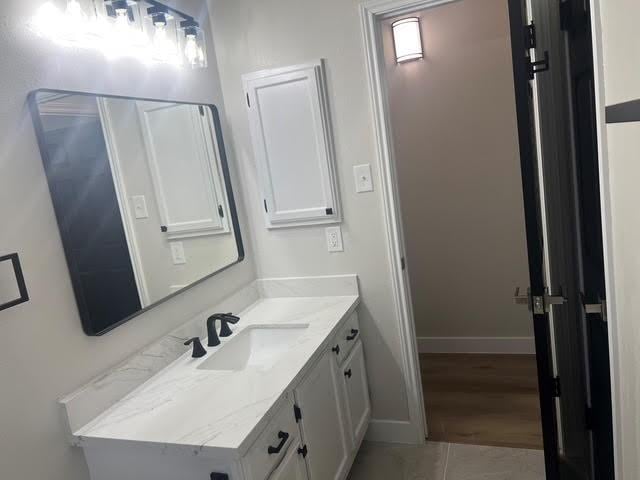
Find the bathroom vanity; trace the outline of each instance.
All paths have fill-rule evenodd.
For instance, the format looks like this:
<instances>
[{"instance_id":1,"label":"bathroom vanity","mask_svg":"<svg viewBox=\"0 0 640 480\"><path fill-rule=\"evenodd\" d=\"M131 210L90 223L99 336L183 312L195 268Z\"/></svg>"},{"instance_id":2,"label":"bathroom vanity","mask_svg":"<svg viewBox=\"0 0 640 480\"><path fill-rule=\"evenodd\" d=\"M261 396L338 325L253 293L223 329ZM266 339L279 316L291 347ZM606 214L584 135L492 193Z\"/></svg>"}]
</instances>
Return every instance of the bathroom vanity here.
<instances>
[{"instance_id":1,"label":"bathroom vanity","mask_svg":"<svg viewBox=\"0 0 640 480\"><path fill-rule=\"evenodd\" d=\"M158 371L143 362L170 351L166 346L174 338L176 345L202 329L207 312L181 330L174 332L153 347L63 400L71 428L73 444L84 449L92 480L267 480L338 480L346 477L368 426L370 407L363 348L357 310L359 299L355 275L337 278L344 288L339 288L329 277L296 281L258 280L239 295L247 306L239 312L240 322L233 327L233 334L216 347L207 347L207 355L197 359L183 346L178 357ZM95 406L97 398L114 397L119 386L119 379L125 379L131 391L88 422L87 405ZM129 373L147 369L147 378L134 388Z\"/></svg>"}]
</instances>

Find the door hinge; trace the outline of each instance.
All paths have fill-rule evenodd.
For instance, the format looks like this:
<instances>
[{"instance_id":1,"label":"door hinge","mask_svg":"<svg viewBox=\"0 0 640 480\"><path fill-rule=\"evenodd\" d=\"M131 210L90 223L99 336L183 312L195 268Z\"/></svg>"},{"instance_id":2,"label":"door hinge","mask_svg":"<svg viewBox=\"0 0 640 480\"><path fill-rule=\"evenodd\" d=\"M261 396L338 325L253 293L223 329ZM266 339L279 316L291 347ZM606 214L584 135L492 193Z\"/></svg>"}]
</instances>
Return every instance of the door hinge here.
<instances>
[{"instance_id":1,"label":"door hinge","mask_svg":"<svg viewBox=\"0 0 640 480\"><path fill-rule=\"evenodd\" d=\"M525 45L527 49L532 49L536 48L537 42L536 27L533 21L530 24L525 26Z\"/></svg>"},{"instance_id":2,"label":"door hinge","mask_svg":"<svg viewBox=\"0 0 640 480\"><path fill-rule=\"evenodd\" d=\"M406 262L404 257L402 257L400 261L401 265L401 269L404 271L406 268Z\"/></svg>"},{"instance_id":3,"label":"door hinge","mask_svg":"<svg viewBox=\"0 0 640 480\"><path fill-rule=\"evenodd\" d=\"M248 108L251 108L250 98L248 93L246 93L246 99Z\"/></svg>"},{"instance_id":4,"label":"door hinge","mask_svg":"<svg viewBox=\"0 0 640 480\"><path fill-rule=\"evenodd\" d=\"M545 50L544 54L544 58L541 60L532 61L530 56L527 54L527 67L530 80L533 80L536 74L544 72L550 70L549 56L549 52Z\"/></svg>"},{"instance_id":5,"label":"door hinge","mask_svg":"<svg viewBox=\"0 0 640 480\"><path fill-rule=\"evenodd\" d=\"M333 208L329 207L330 208L326 208L325 211L326 215L333 215Z\"/></svg>"},{"instance_id":6,"label":"door hinge","mask_svg":"<svg viewBox=\"0 0 640 480\"><path fill-rule=\"evenodd\" d=\"M213 472L215 473L211 473L210 478L212 480L229 480L229 478L228 474Z\"/></svg>"},{"instance_id":7,"label":"door hinge","mask_svg":"<svg viewBox=\"0 0 640 480\"><path fill-rule=\"evenodd\" d=\"M560 22L560 29L564 31L569 31L571 25L572 19L572 9L570 1L560 1L559 4L560 16L559 14Z\"/></svg>"},{"instance_id":8,"label":"door hinge","mask_svg":"<svg viewBox=\"0 0 640 480\"><path fill-rule=\"evenodd\" d=\"M168 230L167 226L161 226L161 232L166 233Z\"/></svg>"},{"instance_id":9,"label":"door hinge","mask_svg":"<svg viewBox=\"0 0 640 480\"><path fill-rule=\"evenodd\" d=\"M294 416L296 423L299 423L302 418L302 413L300 408L298 405L294 405Z\"/></svg>"},{"instance_id":10,"label":"door hinge","mask_svg":"<svg viewBox=\"0 0 640 480\"><path fill-rule=\"evenodd\" d=\"M298 448L297 452L300 456L301 454L303 458L306 458L308 454L308 449L306 445L301 446L303 447Z\"/></svg>"},{"instance_id":11,"label":"door hinge","mask_svg":"<svg viewBox=\"0 0 640 480\"><path fill-rule=\"evenodd\" d=\"M219 205L218 208L218 212L220 217L223 218L224 218L224 211L222 205Z\"/></svg>"},{"instance_id":12,"label":"door hinge","mask_svg":"<svg viewBox=\"0 0 640 480\"><path fill-rule=\"evenodd\" d=\"M561 396L561 385L560 378L561 377L557 376L552 379L552 393L553 397L558 398Z\"/></svg>"},{"instance_id":13,"label":"door hinge","mask_svg":"<svg viewBox=\"0 0 640 480\"><path fill-rule=\"evenodd\" d=\"M205 115L205 111L203 106L201 105L199 105L198 108L200 115L204 117Z\"/></svg>"},{"instance_id":14,"label":"door hinge","mask_svg":"<svg viewBox=\"0 0 640 480\"><path fill-rule=\"evenodd\" d=\"M268 212L267 202L265 198L263 201L264 202L264 206L265 212L269 213Z\"/></svg>"},{"instance_id":15,"label":"door hinge","mask_svg":"<svg viewBox=\"0 0 640 480\"><path fill-rule=\"evenodd\" d=\"M593 430L594 426L593 410L591 407L587 406L585 408L585 426L587 430Z\"/></svg>"}]
</instances>

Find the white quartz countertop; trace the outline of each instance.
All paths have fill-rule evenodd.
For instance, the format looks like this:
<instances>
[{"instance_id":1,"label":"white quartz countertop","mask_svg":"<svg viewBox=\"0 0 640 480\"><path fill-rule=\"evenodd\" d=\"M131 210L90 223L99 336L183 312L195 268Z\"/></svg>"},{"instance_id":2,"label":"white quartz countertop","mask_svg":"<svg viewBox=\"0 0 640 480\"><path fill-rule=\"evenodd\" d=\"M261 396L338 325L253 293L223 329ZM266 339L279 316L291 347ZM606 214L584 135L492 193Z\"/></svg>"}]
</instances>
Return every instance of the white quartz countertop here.
<instances>
[{"instance_id":1,"label":"white quartz countertop","mask_svg":"<svg viewBox=\"0 0 640 480\"><path fill-rule=\"evenodd\" d=\"M240 313L241 321L233 327L234 335L223 340L219 347L206 347L206 339L201 339L208 352L204 358L192 359L191 350L129 394L91 422L72 434L78 446L105 446L115 441L144 445L153 448L161 448L164 453L172 452L209 457L230 456L240 459L266 425L280 400L328 345L338 328L355 309L359 301L359 296L346 296L262 298ZM270 368L251 367L240 371L222 371L204 370L196 368L247 327L259 325L282 325L305 324L309 325L286 353Z\"/></svg>"}]
</instances>

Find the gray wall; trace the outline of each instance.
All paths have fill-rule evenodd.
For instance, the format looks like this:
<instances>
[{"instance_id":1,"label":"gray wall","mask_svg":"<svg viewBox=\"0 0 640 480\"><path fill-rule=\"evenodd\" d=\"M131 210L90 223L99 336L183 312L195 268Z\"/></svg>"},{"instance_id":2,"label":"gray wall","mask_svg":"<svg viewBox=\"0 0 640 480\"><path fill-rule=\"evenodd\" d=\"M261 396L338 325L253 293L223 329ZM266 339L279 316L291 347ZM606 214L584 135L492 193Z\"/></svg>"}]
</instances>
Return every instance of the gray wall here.
<instances>
[{"instance_id":1,"label":"gray wall","mask_svg":"<svg viewBox=\"0 0 640 480\"><path fill-rule=\"evenodd\" d=\"M408 262L417 333L418 337L533 337L532 325L527 309L512 302L514 286L528 286L528 268L512 67L507 0L464 0L419 12L426 58L402 64L396 64L391 26L396 17L382 24L392 125Z\"/></svg>"},{"instance_id":2,"label":"gray wall","mask_svg":"<svg viewBox=\"0 0 640 480\"><path fill-rule=\"evenodd\" d=\"M31 302L0 312L0 478L8 480L44 479L51 480L88 480L88 474L82 453L69 447L65 437L64 423L56 400L172 329L211 303L255 278L252 261L248 260L213 279L102 337L90 339L82 332L44 173L26 101L29 90L45 87L222 104L213 48L210 44L210 68L204 72L160 67L146 67L133 60L106 61L99 54L56 47L37 37L27 29L28 20L43 2L39 0L11 0L3 2L0 14L0 217L0 253L20 252ZM189 0L179 4L187 11L197 13L204 2ZM246 224L242 233L247 237Z\"/></svg>"},{"instance_id":3,"label":"gray wall","mask_svg":"<svg viewBox=\"0 0 640 480\"><path fill-rule=\"evenodd\" d=\"M408 416L406 391L401 368L402 362L398 320L394 310L385 231L383 227L383 206L379 180L377 176L375 142L358 5L360 0L212 0L212 19L226 108L232 127L237 158L242 170L242 183L250 222L254 227L254 247L259 276L320 275L325 274L358 273L363 302L360 313L371 391L374 420L406 420ZM345 251L341 253L327 253L324 227L302 227L268 230L264 226L262 203L250 138L241 75L261 69L298 64L320 58L326 59L330 108L335 135L338 181L344 217L342 225ZM363 163L372 163L375 189L374 193L356 194L352 166Z\"/></svg>"}]
</instances>

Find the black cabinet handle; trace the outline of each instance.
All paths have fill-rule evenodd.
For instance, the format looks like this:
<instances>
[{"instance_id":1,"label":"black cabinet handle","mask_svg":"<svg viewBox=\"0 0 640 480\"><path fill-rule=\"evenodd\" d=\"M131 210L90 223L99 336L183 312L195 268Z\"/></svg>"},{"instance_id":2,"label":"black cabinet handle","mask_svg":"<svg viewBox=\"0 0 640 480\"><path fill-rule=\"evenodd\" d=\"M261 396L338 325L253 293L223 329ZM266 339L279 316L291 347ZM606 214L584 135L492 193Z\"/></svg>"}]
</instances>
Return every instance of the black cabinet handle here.
<instances>
[{"instance_id":1,"label":"black cabinet handle","mask_svg":"<svg viewBox=\"0 0 640 480\"><path fill-rule=\"evenodd\" d=\"M340 347L341 346L337 345L336 346L332 348L332 352L335 352L337 356L338 354L339 356L340 351Z\"/></svg>"},{"instance_id":2,"label":"black cabinet handle","mask_svg":"<svg viewBox=\"0 0 640 480\"><path fill-rule=\"evenodd\" d=\"M346 340L349 341L353 341L357 336L359 332L359 330L357 329L352 329L350 335L346 337Z\"/></svg>"},{"instance_id":3,"label":"black cabinet handle","mask_svg":"<svg viewBox=\"0 0 640 480\"><path fill-rule=\"evenodd\" d=\"M282 449L287 441L289 437L289 434L285 432L281 431L278 434L278 438L280 439L280 443L277 447L269 446L268 449L268 453L269 455L273 454L277 454L281 452Z\"/></svg>"},{"instance_id":4,"label":"black cabinet handle","mask_svg":"<svg viewBox=\"0 0 640 480\"><path fill-rule=\"evenodd\" d=\"M306 445L302 446L303 447L298 448L297 453L303 457L304 458L306 458L308 454L308 449Z\"/></svg>"},{"instance_id":5,"label":"black cabinet handle","mask_svg":"<svg viewBox=\"0 0 640 480\"><path fill-rule=\"evenodd\" d=\"M350 369L344 372L345 377L350 378L352 377L352 370Z\"/></svg>"},{"instance_id":6,"label":"black cabinet handle","mask_svg":"<svg viewBox=\"0 0 640 480\"><path fill-rule=\"evenodd\" d=\"M228 474L213 472L215 473L211 473L211 477L210 475L211 480L229 480L229 478Z\"/></svg>"}]
</instances>

